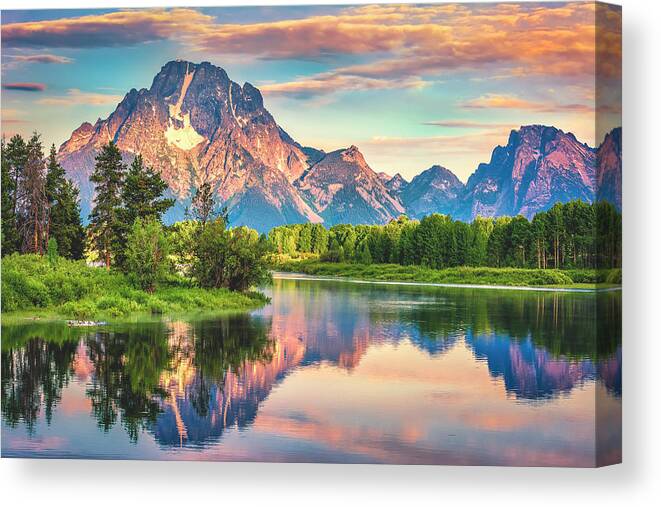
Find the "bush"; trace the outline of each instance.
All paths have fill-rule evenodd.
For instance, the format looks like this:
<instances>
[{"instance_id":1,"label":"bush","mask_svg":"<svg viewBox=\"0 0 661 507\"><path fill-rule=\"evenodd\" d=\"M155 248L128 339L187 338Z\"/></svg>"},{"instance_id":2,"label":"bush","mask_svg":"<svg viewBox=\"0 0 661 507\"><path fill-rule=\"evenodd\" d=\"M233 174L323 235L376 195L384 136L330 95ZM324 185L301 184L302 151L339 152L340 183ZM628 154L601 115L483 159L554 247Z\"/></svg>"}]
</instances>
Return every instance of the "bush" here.
<instances>
[{"instance_id":1,"label":"bush","mask_svg":"<svg viewBox=\"0 0 661 507\"><path fill-rule=\"evenodd\" d=\"M245 227L227 229L224 219L218 218L204 226L196 241L194 266L193 270L196 279L201 286L207 288L227 288L237 291L245 291L253 286L268 283L270 275L266 261L266 256L268 248L265 238L260 238L256 231Z\"/></svg>"},{"instance_id":2,"label":"bush","mask_svg":"<svg viewBox=\"0 0 661 507\"><path fill-rule=\"evenodd\" d=\"M191 287L190 281L172 275L168 276L168 286L150 294L133 287L128 276L118 271L107 271L103 268L89 267L84 262L59 258L55 266L51 266L45 256L13 254L2 259L2 312L29 310L45 310L69 318L84 319L110 317L120 317L139 312L157 314L171 312L232 309L236 310L253 308L266 302L264 296L255 293L237 294L225 289L209 290Z\"/></svg>"},{"instance_id":3,"label":"bush","mask_svg":"<svg viewBox=\"0 0 661 507\"><path fill-rule=\"evenodd\" d=\"M161 224L155 220L144 221L138 218L133 225L127 241L126 254L126 268L141 289L151 293L155 290L157 283L167 274L168 266L169 245Z\"/></svg>"}]
</instances>

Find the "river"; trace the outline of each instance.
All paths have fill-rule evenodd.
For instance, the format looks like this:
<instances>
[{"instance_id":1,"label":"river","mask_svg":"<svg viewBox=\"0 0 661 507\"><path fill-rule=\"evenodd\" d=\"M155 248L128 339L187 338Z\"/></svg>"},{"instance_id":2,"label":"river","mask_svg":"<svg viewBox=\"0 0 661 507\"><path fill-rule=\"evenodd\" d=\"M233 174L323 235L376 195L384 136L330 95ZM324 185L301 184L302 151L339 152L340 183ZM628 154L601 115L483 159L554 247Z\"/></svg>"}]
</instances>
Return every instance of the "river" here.
<instances>
[{"instance_id":1,"label":"river","mask_svg":"<svg viewBox=\"0 0 661 507\"><path fill-rule=\"evenodd\" d=\"M2 327L2 456L34 457L372 463L448 464L586 467L619 460L621 453L622 362L621 357L621 292L571 293L348 283L328 280L294 279L283 276L267 290L272 303L252 313L116 324L94 329L74 329L60 323L31 322Z\"/></svg>"}]
</instances>

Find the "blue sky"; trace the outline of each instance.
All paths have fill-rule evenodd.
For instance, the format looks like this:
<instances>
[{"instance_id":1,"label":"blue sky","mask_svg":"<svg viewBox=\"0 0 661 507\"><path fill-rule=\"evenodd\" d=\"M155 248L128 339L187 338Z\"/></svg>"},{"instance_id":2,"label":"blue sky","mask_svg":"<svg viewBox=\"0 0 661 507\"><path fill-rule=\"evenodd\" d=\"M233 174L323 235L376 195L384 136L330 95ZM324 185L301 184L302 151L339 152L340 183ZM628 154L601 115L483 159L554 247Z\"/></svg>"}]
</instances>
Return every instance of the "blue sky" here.
<instances>
[{"instance_id":1,"label":"blue sky","mask_svg":"<svg viewBox=\"0 0 661 507\"><path fill-rule=\"evenodd\" d=\"M602 121L595 127L595 71L606 82L619 85L619 70L594 60L600 44L595 35L595 15L612 38L605 38L609 57L620 57L619 9L596 15L594 3L458 4L279 7L2 11L2 132L7 135L40 131L46 144L61 144L80 123L106 117L129 89L147 87L163 64L175 58L210 62L224 68L235 82L249 81L263 91L266 106L281 126L302 144L330 150L357 144L374 170L411 177L434 164L444 165L465 180L480 162L488 160L494 145L506 143L509 130L530 123L553 124L592 145L599 142L607 130L620 124L619 109L603 108ZM612 101L618 101L618 91L613 91Z\"/></svg>"}]
</instances>

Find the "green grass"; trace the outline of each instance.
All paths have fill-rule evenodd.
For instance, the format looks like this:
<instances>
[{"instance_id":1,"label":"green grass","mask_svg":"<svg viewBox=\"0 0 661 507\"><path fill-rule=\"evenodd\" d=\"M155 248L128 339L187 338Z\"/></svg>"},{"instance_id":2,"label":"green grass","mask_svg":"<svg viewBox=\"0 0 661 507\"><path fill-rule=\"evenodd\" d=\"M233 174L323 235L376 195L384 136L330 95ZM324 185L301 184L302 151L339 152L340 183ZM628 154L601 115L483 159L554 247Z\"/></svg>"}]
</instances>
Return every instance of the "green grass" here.
<instances>
[{"instance_id":1,"label":"green grass","mask_svg":"<svg viewBox=\"0 0 661 507\"><path fill-rule=\"evenodd\" d=\"M88 266L82 261L58 260L56 266L51 266L45 258L35 255L14 255L2 258L2 294L1 305L3 316L26 318L30 316L42 317L104 320L122 318L137 314L169 314L195 311L199 312L244 310L258 307L267 302L267 298L258 292L238 293L223 289L204 289L193 287L188 280L172 275L154 292L150 294L136 288L128 277L122 273Z\"/></svg>"},{"instance_id":2,"label":"green grass","mask_svg":"<svg viewBox=\"0 0 661 507\"><path fill-rule=\"evenodd\" d=\"M490 285L570 288L598 288L616 286L621 280L621 269L615 273L592 270L570 270L474 267L461 267L441 269L432 269L420 266L403 266L395 264L373 264L367 265L355 263L331 263L314 260L293 260L276 263L272 266L276 270L301 273L317 276L327 276L380 281L406 281L434 283Z\"/></svg>"}]
</instances>

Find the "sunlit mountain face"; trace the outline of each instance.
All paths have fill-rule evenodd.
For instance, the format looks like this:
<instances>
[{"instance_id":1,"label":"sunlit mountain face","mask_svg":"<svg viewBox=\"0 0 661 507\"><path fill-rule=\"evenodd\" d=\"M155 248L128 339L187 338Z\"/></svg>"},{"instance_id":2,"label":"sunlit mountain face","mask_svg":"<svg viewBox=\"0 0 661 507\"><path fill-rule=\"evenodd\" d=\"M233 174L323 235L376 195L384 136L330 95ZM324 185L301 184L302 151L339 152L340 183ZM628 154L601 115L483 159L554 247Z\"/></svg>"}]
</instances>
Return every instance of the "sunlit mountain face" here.
<instances>
[{"instance_id":1,"label":"sunlit mountain face","mask_svg":"<svg viewBox=\"0 0 661 507\"><path fill-rule=\"evenodd\" d=\"M602 413L616 414L621 406L621 336L597 338L595 318L605 315L610 329L617 330L619 293L569 294L385 286L281 279L270 289L273 302L261 311L219 318L114 326L94 332L30 325L3 329L2 369L3 454L24 455L29 450L46 455L112 456L191 459L288 460L420 463L485 463L568 464L592 466L596 450L607 444L594 439L595 395L599 395ZM96 443L90 447L75 439L73 429ZM610 434L607 440L615 449L618 435Z\"/></svg>"}]
</instances>

